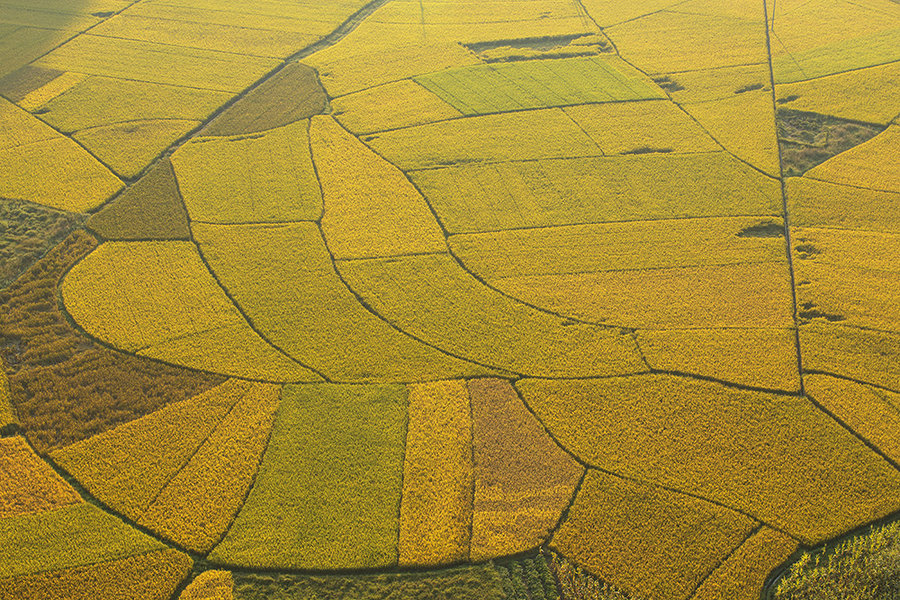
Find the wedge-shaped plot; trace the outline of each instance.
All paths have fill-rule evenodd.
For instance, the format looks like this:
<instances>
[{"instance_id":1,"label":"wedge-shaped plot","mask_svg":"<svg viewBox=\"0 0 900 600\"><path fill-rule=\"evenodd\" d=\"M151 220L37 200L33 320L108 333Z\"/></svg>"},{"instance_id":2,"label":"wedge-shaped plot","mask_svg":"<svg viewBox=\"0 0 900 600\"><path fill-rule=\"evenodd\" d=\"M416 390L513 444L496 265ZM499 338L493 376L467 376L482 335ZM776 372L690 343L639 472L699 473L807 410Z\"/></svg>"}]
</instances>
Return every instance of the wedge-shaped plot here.
<instances>
[{"instance_id":1,"label":"wedge-shaped plot","mask_svg":"<svg viewBox=\"0 0 900 600\"><path fill-rule=\"evenodd\" d=\"M119 519L88 503L82 503L55 510L0 520L0 580L35 573L83 566L145 553L166 548L162 543L128 526Z\"/></svg>"},{"instance_id":2,"label":"wedge-shaped plot","mask_svg":"<svg viewBox=\"0 0 900 600\"><path fill-rule=\"evenodd\" d=\"M665 10L603 30L616 45L623 58L644 71L653 74L696 70L767 62L765 25L760 5L758 19L748 20L729 16L693 14Z\"/></svg>"},{"instance_id":3,"label":"wedge-shaped plot","mask_svg":"<svg viewBox=\"0 0 900 600\"><path fill-rule=\"evenodd\" d=\"M762 595L772 572L786 561L798 548L798 542L785 534L764 526L754 533L717 567L703 582L692 597L696 600L758 600Z\"/></svg>"},{"instance_id":4,"label":"wedge-shaped plot","mask_svg":"<svg viewBox=\"0 0 900 600\"><path fill-rule=\"evenodd\" d=\"M489 64L451 69L418 77L414 80L466 115L474 115L517 110L602 102L617 102L655 98L664 98L664 93L645 76L620 59L607 59L596 57L569 58Z\"/></svg>"},{"instance_id":5,"label":"wedge-shaped plot","mask_svg":"<svg viewBox=\"0 0 900 600\"><path fill-rule=\"evenodd\" d=\"M386 257L396 255L446 251L446 243L439 226L427 203L402 172L373 152L329 117L312 119L310 133L316 170L322 190L324 208L321 227L330 252L336 259Z\"/></svg>"},{"instance_id":6,"label":"wedge-shaped plot","mask_svg":"<svg viewBox=\"0 0 900 600\"><path fill-rule=\"evenodd\" d=\"M234 579L233 575L230 571L220 570L208 570L198 574L184 590L177 600L208 600L213 599L232 600L234 589Z\"/></svg>"},{"instance_id":7,"label":"wedge-shaped plot","mask_svg":"<svg viewBox=\"0 0 900 600\"><path fill-rule=\"evenodd\" d=\"M497 379L474 379L468 384L472 408L475 475L474 512L472 520L471 560L476 561L523 552L545 542L571 500L584 471L576 461L557 446L526 407L509 382Z\"/></svg>"},{"instance_id":8,"label":"wedge-shaped plot","mask_svg":"<svg viewBox=\"0 0 900 600\"><path fill-rule=\"evenodd\" d=\"M776 90L778 105L793 110L823 114L845 119L886 125L897 116L897 107L900 103L900 91L896 83L900 74L900 61L885 65L846 72L795 83L779 85Z\"/></svg>"},{"instance_id":9,"label":"wedge-shaped plot","mask_svg":"<svg viewBox=\"0 0 900 600\"><path fill-rule=\"evenodd\" d=\"M130 179L135 177L158 156L170 146L199 126L199 121L174 119L170 120L138 120L79 131L72 137L117 174L123 178Z\"/></svg>"},{"instance_id":10,"label":"wedge-shaped plot","mask_svg":"<svg viewBox=\"0 0 900 600\"><path fill-rule=\"evenodd\" d=\"M563 524L552 540L552 546L608 583L637 597L659 600L686 600L703 580L731 551L740 546L757 525L753 519L727 508L690 496L594 470L588 470L584 483Z\"/></svg>"},{"instance_id":11,"label":"wedge-shaped plot","mask_svg":"<svg viewBox=\"0 0 900 600\"><path fill-rule=\"evenodd\" d=\"M900 235L876 232L797 228L793 238L795 274L798 282L797 297L799 305L799 316L802 321L821 320L845 325L885 331L900 332L900 299L897 294L897 282L900 277Z\"/></svg>"},{"instance_id":12,"label":"wedge-shaped plot","mask_svg":"<svg viewBox=\"0 0 900 600\"><path fill-rule=\"evenodd\" d=\"M830 323L823 319L816 319L799 327L800 343L803 356L804 369L808 371L818 371L842 376L895 390L900 392L900 375L897 371L897 364L900 359L900 334L888 332L875 331L845 326L839 323Z\"/></svg>"},{"instance_id":13,"label":"wedge-shaped plot","mask_svg":"<svg viewBox=\"0 0 900 600\"><path fill-rule=\"evenodd\" d=\"M115 599L169 600L175 592L182 580L190 574L193 562L189 556L174 549L166 548L119 559L65 569L46 571L0 580L0 596L22 600L44 600L62 598L89 598L94 597Z\"/></svg>"},{"instance_id":14,"label":"wedge-shaped plot","mask_svg":"<svg viewBox=\"0 0 900 600\"><path fill-rule=\"evenodd\" d=\"M460 112L418 83L408 80L403 80L364 90L334 99L331 103L334 117L351 132L358 135L405 127L415 126L462 116Z\"/></svg>"},{"instance_id":15,"label":"wedge-shaped plot","mask_svg":"<svg viewBox=\"0 0 900 600\"><path fill-rule=\"evenodd\" d=\"M75 72L155 83L202 88L210 90L237 93L256 81L279 64L273 59L181 47L157 43L104 37L86 34L75 38L36 61L37 66Z\"/></svg>"},{"instance_id":16,"label":"wedge-shaped plot","mask_svg":"<svg viewBox=\"0 0 900 600\"><path fill-rule=\"evenodd\" d=\"M469 392L463 380L408 385L409 403L409 418L404 465L403 488L400 513L399 564L404 565L432 565L463 562L469 558L469 545L472 528L473 467L472 426Z\"/></svg>"},{"instance_id":17,"label":"wedge-shaped plot","mask_svg":"<svg viewBox=\"0 0 900 600\"><path fill-rule=\"evenodd\" d=\"M0 133L0 151L7 151L19 147L52 140L59 137L55 131L20 108L0 97L0 116L3 120L4 127Z\"/></svg>"},{"instance_id":18,"label":"wedge-shaped plot","mask_svg":"<svg viewBox=\"0 0 900 600\"><path fill-rule=\"evenodd\" d=\"M287 125L323 112L327 103L327 95L318 80L318 76L312 68L298 63L290 63L239 99L211 122L203 131L203 135L235 135L253 133Z\"/></svg>"},{"instance_id":19,"label":"wedge-shaped plot","mask_svg":"<svg viewBox=\"0 0 900 600\"><path fill-rule=\"evenodd\" d=\"M411 178L429 201L450 233L459 233L570 224L709 216L746 215L776 215L782 213L780 184L724 153L681 155L661 154L515 162L486 165L464 165L410 172Z\"/></svg>"},{"instance_id":20,"label":"wedge-shaped plot","mask_svg":"<svg viewBox=\"0 0 900 600\"><path fill-rule=\"evenodd\" d=\"M245 500L256 473L272 427L280 395L280 387L269 384L246 384L241 386L241 398L220 422L185 465L159 492L151 504L138 520L140 524L185 547L200 553L206 553L220 540Z\"/></svg>"},{"instance_id":21,"label":"wedge-shaped plot","mask_svg":"<svg viewBox=\"0 0 900 600\"><path fill-rule=\"evenodd\" d=\"M135 119L158 120L179 119L197 121L203 121L231 97L230 93L195 88L97 76L92 76L46 104L38 116L59 131L66 133L131 121Z\"/></svg>"},{"instance_id":22,"label":"wedge-shaped plot","mask_svg":"<svg viewBox=\"0 0 900 600\"><path fill-rule=\"evenodd\" d=\"M822 182L804 177L787 178L787 194L792 224L802 227L832 227L844 229L857 229L900 233L900 192L884 192Z\"/></svg>"},{"instance_id":23,"label":"wedge-shaped plot","mask_svg":"<svg viewBox=\"0 0 900 600\"><path fill-rule=\"evenodd\" d=\"M776 134L771 92L764 89L749 90L726 99L699 103L683 104L684 110L694 118L705 130L731 153L740 159L774 177L780 177L778 145Z\"/></svg>"},{"instance_id":24,"label":"wedge-shaped plot","mask_svg":"<svg viewBox=\"0 0 900 600\"><path fill-rule=\"evenodd\" d=\"M499 162L515 160L595 156L601 155L603 151L560 109L554 108L465 118L375 134L362 138L372 149L403 170L435 167L476 162Z\"/></svg>"},{"instance_id":25,"label":"wedge-shaped plot","mask_svg":"<svg viewBox=\"0 0 900 600\"><path fill-rule=\"evenodd\" d=\"M785 261L763 263L653 269L635 269L567 274L512 277L493 281L492 285L511 297L576 319L625 327L662 329L752 327L788 328L793 324L790 274Z\"/></svg>"},{"instance_id":26,"label":"wedge-shaped plot","mask_svg":"<svg viewBox=\"0 0 900 600\"><path fill-rule=\"evenodd\" d=\"M7 518L27 514L41 512L81 503L82 499L53 469L36 455L23 437L0 438L0 518Z\"/></svg>"},{"instance_id":27,"label":"wedge-shaped plot","mask_svg":"<svg viewBox=\"0 0 900 600\"><path fill-rule=\"evenodd\" d=\"M252 388L253 384L231 380L214 389L189 399L169 405L154 413L54 452L53 459L105 504L136 520L146 511L169 481L184 467L225 416Z\"/></svg>"},{"instance_id":28,"label":"wedge-shaped plot","mask_svg":"<svg viewBox=\"0 0 900 600\"><path fill-rule=\"evenodd\" d=\"M887 191L900 193L900 125L892 125L882 133L867 141L828 160L807 172L807 176L813 179L877 190Z\"/></svg>"},{"instance_id":29,"label":"wedge-shaped plot","mask_svg":"<svg viewBox=\"0 0 900 600\"><path fill-rule=\"evenodd\" d=\"M714 383L664 375L646 375L634 377L575 381L522 380L517 385L525 400L559 442L592 465L629 477L662 485L736 508L808 544L829 539L880 516L894 513L900 505L900 475L890 464L805 398L739 390Z\"/></svg>"},{"instance_id":30,"label":"wedge-shaped plot","mask_svg":"<svg viewBox=\"0 0 900 600\"><path fill-rule=\"evenodd\" d=\"M652 368L661 371L696 374L746 386L773 390L798 391L800 383L795 333L786 322L784 328L727 328L707 329L693 328L661 330L653 329L639 330L636 335L643 355Z\"/></svg>"},{"instance_id":31,"label":"wedge-shaped plot","mask_svg":"<svg viewBox=\"0 0 900 600\"><path fill-rule=\"evenodd\" d=\"M448 254L435 254L388 259L339 261L338 269L351 288L377 312L402 330L441 349L477 362L517 373L552 377L637 372L643 369L633 339L624 330L576 322L527 306L491 289L467 272Z\"/></svg>"},{"instance_id":32,"label":"wedge-shaped plot","mask_svg":"<svg viewBox=\"0 0 900 600\"><path fill-rule=\"evenodd\" d=\"M225 223L281 222L319 219L322 209L321 194L313 166L309 148L308 121L300 122L260 134L220 138L196 138L183 146L173 155L172 161L190 218L195 221Z\"/></svg>"},{"instance_id":33,"label":"wedge-shaped plot","mask_svg":"<svg viewBox=\"0 0 900 600\"><path fill-rule=\"evenodd\" d=\"M895 393L847 380L824 375L812 374L805 377L805 388L810 397L819 402L885 455L896 462L900 462L900 442L897 438L896 433L900 427L900 393Z\"/></svg>"},{"instance_id":34,"label":"wedge-shaped plot","mask_svg":"<svg viewBox=\"0 0 900 600\"><path fill-rule=\"evenodd\" d=\"M107 240L143 240L154 239L161 240L178 239L187 240L190 236L187 214L179 192L171 162L167 159L159 162L146 175L113 201L91 216L87 223L87 227Z\"/></svg>"},{"instance_id":35,"label":"wedge-shaped plot","mask_svg":"<svg viewBox=\"0 0 900 600\"><path fill-rule=\"evenodd\" d=\"M321 385L286 386L270 442L250 495L222 543L211 554L212 561L241 566L324 570L386 567L397 563L398 507L400 503L407 414L406 391L402 386Z\"/></svg>"},{"instance_id":36,"label":"wedge-shaped plot","mask_svg":"<svg viewBox=\"0 0 900 600\"><path fill-rule=\"evenodd\" d=\"M704 152L721 151L721 146L699 127L695 121L673 103L661 100L641 102L622 102L566 107L565 112L598 144L605 154L628 154Z\"/></svg>"},{"instance_id":37,"label":"wedge-shaped plot","mask_svg":"<svg viewBox=\"0 0 900 600\"><path fill-rule=\"evenodd\" d=\"M754 217L725 217L721 218L683 219L546 227L474 234L453 235L449 240L452 251L470 269L488 281L511 277L556 274L572 274L585 272L770 262L784 260L784 242L777 229L783 226L780 220ZM751 235L763 225L768 236Z\"/></svg>"},{"instance_id":38,"label":"wedge-shaped plot","mask_svg":"<svg viewBox=\"0 0 900 600\"><path fill-rule=\"evenodd\" d=\"M491 369L458 359L409 337L368 310L346 287L337 273L317 226L312 223L272 226L218 226L194 225L194 233L207 260L219 279L235 300L248 314L260 331L292 356L319 369L331 379L342 381L411 381L460 377L493 373Z\"/></svg>"},{"instance_id":39,"label":"wedge-shaped plot","mask_svg":"<svg viewBox=\"0 0 900 600\"><path fill-rule=\"evenodd\" d=\"M254 332L210 274L191 242L111 242L102 245L70 271L62 285L62 293L67 311L89 333L118 348L173 363L230 375L240 375L277 381L310 381L319 379L316 375L273 348Z\"/></svg>"},{"instance_id":40,"label":"wedge-shaped plot","mask_svg":"<svg viewBox=\"0 0 900 600\"><path fill-rule=\"evenodd\" d=\"M12 102L17 103L33 92L51 83L63 74L60 70L46 69L28 65L0 77L0 95Z\"/></svg>"}]
</instances>

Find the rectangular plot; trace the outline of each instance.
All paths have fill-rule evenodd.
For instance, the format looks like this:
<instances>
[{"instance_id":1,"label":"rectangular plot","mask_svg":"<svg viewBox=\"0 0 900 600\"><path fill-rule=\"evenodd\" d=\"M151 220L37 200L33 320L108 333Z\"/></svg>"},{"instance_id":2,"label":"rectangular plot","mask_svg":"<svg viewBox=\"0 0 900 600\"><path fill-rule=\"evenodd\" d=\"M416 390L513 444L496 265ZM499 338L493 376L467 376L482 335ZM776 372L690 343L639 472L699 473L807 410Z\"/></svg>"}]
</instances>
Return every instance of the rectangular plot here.
<instances>
[{"instance_id":1,"label":"rectangular plot","mask_svg":"<svg viewBox=\"0 0 900 600\"><path fill-rule=\"evenodd\" d=\"M196 49L183 48L150 42L108 38L91 35L81 35L37 61L39 66L94 75L99 75L157 83L195 87L238 93L273 69L278 63L273 59L254 57Z\"/></svg>"},{"instance_id":2,"label":"rectangular plot","mask_svg":"<svg viewBox=\"0 0 900 600\"><path fill-rule=\"evenodd\" d=\"M804 177L787 178L787 194L792 224L801 227L831 227L900 233L900 193L869 190L817 181Z\"/></svg>"},{"instance_id":3,"label":"rectangular plot","mask_svg":"<svg viewBox=\"0 0 900 600\"><path fill-rule=\"evenodd\" d=\"M893 28L808 49L783 54L773 59L775 84L786 84L867 67L876 66L900 60L900 28ZM810 28L811 32L819 33L817 25ZM862 21L867 27L871 24L871 19Z\"/></svg>"},{"instance_id":4,"label":"rectangular plot","mask_svg":"<svg viewBox=\"0 0 900 600\"><path fill-rule=\"evenodd\" d=\"M397 563L398 506L400 501L406 421L406 391L402 386L322 385L286 386L272 436L250 496L222 543L212 553L213 560L249 567L259 565L317 570L386 567Z\"/></svg>"},{"instance_id":5,"label":"rectangular plot","mask_svg":"<svg viewBox=\"0 0 900 600\"><path fill-rule=\"evenodd\" d=\"M897 365L900 360L900 334L895 333L872 331L844 326L839 323L828 323L821 319L801 325L799 329L804 368L809 371L823 371L900 391L900 375L897 370Z\"/></svg>"},{"instance_id":6,"label":"rectangular plot","mask_svg":"<svg viewBox=\"0 0 900 600\"><path fill-rule=\"evenodd\" d=\"M417 77L416 81L465 114L470 115L520 109L537 108L598 102L610 102L664 97L662 91L643 75L620 60L589 57L500 63L452 69Z\"/></svg>"}]
</instances>

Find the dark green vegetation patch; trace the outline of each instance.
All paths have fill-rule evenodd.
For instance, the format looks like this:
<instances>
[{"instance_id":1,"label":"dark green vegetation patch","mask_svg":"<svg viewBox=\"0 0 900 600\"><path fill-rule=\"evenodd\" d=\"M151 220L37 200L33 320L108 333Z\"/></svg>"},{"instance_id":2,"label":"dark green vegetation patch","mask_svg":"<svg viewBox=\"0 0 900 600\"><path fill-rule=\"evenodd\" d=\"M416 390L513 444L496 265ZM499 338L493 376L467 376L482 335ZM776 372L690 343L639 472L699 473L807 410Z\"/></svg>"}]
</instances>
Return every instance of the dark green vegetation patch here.
<instances>
[{"instance_id":1,"label":"dark green vegetation patch","mask_svg":"<svg viewBox=\"0 0 900 600\"><path fill-rule=\"evenodd\" d=\"M881 126L847 120L820 114L780 109L777 114L777 127L779 142L781 146L782 163L785 176L798 176L831 158L872 138L885 129Z\"/></svg>"}]
</instances>

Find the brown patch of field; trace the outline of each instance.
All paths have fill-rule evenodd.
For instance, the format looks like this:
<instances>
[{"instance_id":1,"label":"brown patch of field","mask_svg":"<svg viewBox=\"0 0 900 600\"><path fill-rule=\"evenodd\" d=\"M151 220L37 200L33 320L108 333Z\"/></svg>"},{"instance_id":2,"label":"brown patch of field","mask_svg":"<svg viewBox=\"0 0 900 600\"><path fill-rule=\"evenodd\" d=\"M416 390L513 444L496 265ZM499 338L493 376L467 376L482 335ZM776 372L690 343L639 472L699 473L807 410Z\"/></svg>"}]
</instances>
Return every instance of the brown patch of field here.
<instances>
[{"instance_id":1,"label":"brown patch of field","mask_svg":"<svg viewBox=\"0 0 900 600\"><path fill-rule=\"evenodd\" d=\"M838 118L820 114L780 109L777 113L777 128L784 172L785 176L799 176L830 158L866 141L883 131L883 127Z\"/></svg>"}]
</instances>

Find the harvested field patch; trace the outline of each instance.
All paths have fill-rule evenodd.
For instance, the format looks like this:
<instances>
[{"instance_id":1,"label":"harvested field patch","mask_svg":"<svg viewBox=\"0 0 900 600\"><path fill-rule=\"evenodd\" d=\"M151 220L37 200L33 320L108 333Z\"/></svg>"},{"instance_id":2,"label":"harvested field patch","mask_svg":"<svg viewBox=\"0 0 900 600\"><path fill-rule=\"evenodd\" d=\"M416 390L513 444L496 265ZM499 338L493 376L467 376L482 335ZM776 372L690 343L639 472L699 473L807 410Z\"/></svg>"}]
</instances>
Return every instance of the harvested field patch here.
<instances>
[{"instance_id":1,"label":"harvested field patch","mask_svg":"<svg viewBox=\"0 0 900 600\"><path fill-rule=\"evenodd\" d=\"M844 152L870 139L884 130L875 126L852 122L828 116L781 109L777 112L778 135L786 176L798 176L836 155Z\"/></svg>"},{"instance_id":2,"label":"harvested field patch","mask_svg":"<svg viewBox=\"0 0 900 600\"><path fill-rule=\"evenodd\" d=\"M63 133L68 133L140 119L147 120L166 120L175 119L203 121L232 96L225 92L99 76L92 76L48 103L38 114L41 119Z\"/></svg>"},{"instance_id":3,"label":"harvested field patch","mask_svg":"<svg viewBox=\"0 0 900 600\"><path fill-rule=\"evenodd\" d=\"M398 169L373 152L329 117L313 118L310 132L314 162L322 191L324 208L321 227L330 252L335 259L381 257L428 252L444 252L447 246L438 223L421 194Z\"/></svg>"},{"instance_id":4,"label":"harvested field patch","mask_svg":"<svg viewBox=\"0 0 900 600\"><path fill-rule=\"evenodd\" d=\"M222 543L211 552L212 561L244 566L315 569L383 567L398 563L397 534L407 414L406 390L400 386L359 386L323 384L285 387L271 439L251 493Z\"/></svg>"},{"instance_id":5,"label":"harvested field patch","mask_svg":"<svg viewBox=\"0 0 900 600\"><path fill-rule=\"evenodd\" d=\"M432 92L465 115L474 115L525 109L532 109L600 102L620 102L664 97L663 93L649 79L620 59L607 59L596 57L577 57L461 67L417 77L413 80Z\"/></svg>"},{"instance_id":6,"label":"harvested field patch","mask_svg":"<svg viewBox=\"0 0 900 600\"><path fill-rule=\"evenodd\" d=\"M277 226L254 225L240 226L220 226L194 225L194 233L211 267L235 299L251 317L261 332L292 356L319 369L330 378L342 381L414 381L491 374L491 370L447 355L409 337L370 312L343 283L337 273L317 226L311 222Z\"/></svg>"},{"instance_id":7,"label":"harvested field patch","mask_svg":"<svg viewBox=\"0 0 900 600\"><path fill-rule=\"evenodd\" d=\"M781 197L778 182L766 177L724 153L689 155L661 154L513 162L488 165L463 165L410 172L410 177L430 202L450 233L465 233L526 227L686 217L745 215L781 215ZM702 180L695 173L704 173Z\"/></svg>"},{"instance_id":8,"label":"harvested field patch","mask_svg":"<svg viewBox=\"0 0 900 600\"><path fill-rule=\"evenodd\" d=\"M498 379L475 379L468 382L472 411L472 431L474 448L475 488L470 560L477 561L523 552L544 542L556 525L569 502L584 471L578 463L556 445L529 411L509 382Z\"/></svg>"},{"instance_id":9,"label":"harvested field patch","mask_svg":"<svg viewBox=\"0 0 900 600\"><path fill-rule=\"evenodd\" d=\"M171 159L188 212L192 220L215 223L275 222L315 220L321 216L322 200L310 153L307 121L303 121L256 135L221 138L195 138L181 147Z\"/></svg>"},{"instance_id":10,"label":"harvested field patch","mask_svg":"<svg viewBox=\"0 0 900 600\"><path fill-rule=\"evenodd\" d=\"M409 417L404 464L403 489L400 513L399 560L401 565L432 565L463 562L469 558L469 546L472 523L473 459L469 392L463 380L408 385Z\"/></svg>"},{"instance_id":11,"label":"harvested field patch","mask_svg":"<svg viewBox=\"0 0 900 600\"><path fill-rule=\"evenodd\" d=\"M173 169L170 161L166 159L154 166L148 173L122 194L88 219L87 227L105 239L114 240L188 240L190 233L187 214L182 201Z\"/></svg>"},{"instance_id":12,"label":"harvested field patch","mask_svg":"<svg viewBox=\"0 0 900 600\"><path fill-rule=\"evenodd\" d=\"M83 502L82 498L46 463L35 455L33 451L23 437L0 438L0 519L47 511Z\"/></svg>"},{"instance_id":13,"label":"harvested field patch","mask_svg":"<svg viewBox=\"0 0 900 600\"><path fill-rule=\"evenodd\" d=\"M900 192L900 154L896 151L900 141L900 125L892 125L876 136L826 161L808 172L810 178L871 189L896 192Z\"/></svg>"},{"instance_id":14,"label":"harvested field patch","mask_svg":"<svg viewBox=\"0 0 900 600\"><path fill-rule=\"evenodd\" d=\"M560 530L553 537L552 546L602 579L629 593L641 598L684 600L692 596L693 591L727 554L743 542L757 524L751 518L699 499L653 486L627 480L595 470L589 470L584 483Z\"/></svg>"},{"instance_id":15,"label":"harvested field patch","mask_svg":"<svg viewBox=\"0 0 900 600\"><path fill-rule=\"evenodd\" d=\"M459 117L462 113L416 82L409 80L401 80L361 91L334 99L331 103L333 116L345 127L354 134L361 135L392 129L414 126Z\"/></svg>"},{"instance_id":16,"label":"harvested field patch","mask_svg":"<svg viewBox=\"0 0 900 600\"><path fill-rule=\"evenodd\" d=\"M140 517L139 523L189 549L203 553L208 552L223 535L240 508L249 490L266 445L280 397L280 387L268 384L252 384L243 386L242 397L203 442L187 464L161 489L151 505Z\"/></svg>"},{"instance_id":17,"label":"harvested field patch","mask_svg":"<svg viewBox=\"0 0 900 600\"><path fill-rule=\"evenodd\" d=\"M362 140L379 154L403 170L446 166L476 162L493 162L602 155L600 148L561 110L554 108L538 110L472 117L447 121L365 136Z\"/></svg>"},{"instance_id":18,"label":"harvested field patch","mask_svg":"<svg viewBox=\"0 0 900 600\"><path fill-rule=\"evenodd\" d=\"M537 38L524 38L470 43L465 45L487 63L498 63L585 57L594 56L603 53L612 53L613 50L607 38L598 33L576 33L572 34Z\"/></svg>"},{"instance_id":19,"label":"harvested field patch","mask_svg":"<svg viewBox=\"0 0 900 600\"><path fill-rule=\"evenodd\" d=\"M239 99L203 129L202 134L210 136L229 136L253 133L284 126L323 113L327 105L327 95L319 82L317 73L311 67L298 63L290 63L247 94Z\"/></svg>"},{"instance_id":20,"label":"harvested field patch","mask_svg":"<svg viewBox=\"0 0 900 600\"><path fill-rule=\"evenodd\" d=\"M164 487L179 473L234 406L251 388L253 384L231 380L218 387L189 399L170 404L159 411L51 453L53 460L75 477L98 500L136 521L149 508Z\"/></svg>"},{"instance_id":21,"label":"harvested field patch","mask_svg":"<svg viewBox=\"0 0 900 600\"><path fill-rule=\"evenodd\" d=\"M574 322L519 303L489 288L465 271L449 255L433 254L390 259L339 261L338 268L351 287L376 311L402 330L455 355L508 371L546 376L579 376L636 372L643 369L632 339L621 330Z\"/></svg>"},{"instance_id":22,"label":"harvested field patch","mask_svg":"<svg viewBox=\"0 0 900 600\"><path fill-rule=\"evenodd\" d=\"M61 275L96 246L96 240L84 232L76 231L53 249L0 294L0 331L4 344L2 355L10 381L11 399L32 443L41 452L73 443L154 411L169 403L200 393L222 382L218 376L190 372L114 351L94 344L82 333L73 327L59 309L57 299L57 285Z\"/></svg>"},{"instance_id":23,"label":"harvested field patch","mask_svg":"<svg viewBox=\"0 0 900 600\"><path fill-rule=\"evenodd\" d=\"M564 446L595 466L626 476L665 486L734 507L809 544L832 538L880 516L896 512L900 476L889 464L804 398L738 390L713 383L663 375L646 375L633 377L577 381L523 380L516 385L531 408Z\"/></svg>"},{"instance_id":24,"label":"harvested field patch","mask_svg":"<svg viewBox=\"0 0 900 600\"><path fill-rule=\"evenodd\" d=\"M737 550L715 569L696 591L693 597L696 600L757 600L761 597L771 572L789 558L798 547L798 541L768 527L762 527L744 542Z\"/></svg>"},{"instance_id":25,"label":"harvested field patch","mask_svg":"<svg viewBox=\"0 0 900 600\"><path fill-rule=\"evenodd\" d=\"M169 600L179 584L190 573L192 562L188 556L174 549L160 549L110 561L0 580L0 597L22 600L63 600L99 598L106 600Z\"/></svg>"},{"instance_id":26,"label":"harvested field patch","mask_svg":"<svg viewBox=\"0 0 900 600\"><path fill-rule=\"evenodd\" d=\"M792 223L799 227L809 227L855 229L900 233L900 194L893 192L883 192L833 184L803 177L786 179L787 195Z\"/></svg>"},{"instance_id":27,"label":"harvested field patch","mask_svg":"<svg viewBox=\"0 0 900 600\"><path fill-rule=\"evenodd\" d=\"M76 132L72 137L117 174L126 179L133 179L158 156L170 146L200 125L199 121L171 119L173 120L141 120L93 128Z\"/></svg>"}]
</instances>

